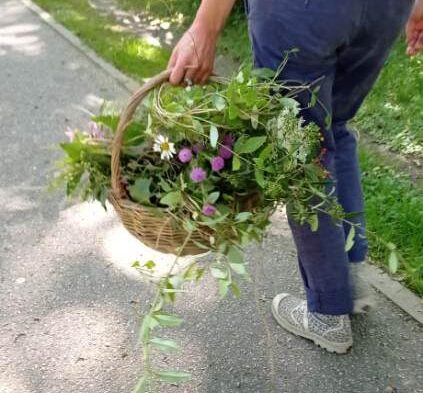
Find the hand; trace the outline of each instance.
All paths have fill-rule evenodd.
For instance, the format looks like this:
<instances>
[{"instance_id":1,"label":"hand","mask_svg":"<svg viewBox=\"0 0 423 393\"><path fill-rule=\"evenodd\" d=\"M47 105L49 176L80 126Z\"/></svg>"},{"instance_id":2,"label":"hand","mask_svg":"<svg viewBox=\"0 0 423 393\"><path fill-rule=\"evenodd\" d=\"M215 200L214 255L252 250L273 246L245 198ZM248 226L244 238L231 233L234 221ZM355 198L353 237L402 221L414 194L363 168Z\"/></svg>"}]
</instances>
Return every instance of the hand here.
<instances>
[{"instance_id":1,"label":"hand","mask_svg":"<svg viewBox=\"0 0 423 393\"><path fill-rule=\"evenodd\" d=\"M410 17L406 27L407 49L407 55L414 56L423 50L423 0L417 0L414 6Z\"/></svg>"},{"instance_id":2,"label":"hand","mask_svg":"<svg viewBox=\"0 0 423 393\"><path fill-rule=\"evenodd\" d=\"M199 84L203 84L207 82L213 71L216 51L217 35L209 32L200 23L197 25L193 25L183 36L176 46L172 54L168 67L172 72L169 79L171 84L178 85L185 81L190 81Z\"/></svg>"}]
</instances>

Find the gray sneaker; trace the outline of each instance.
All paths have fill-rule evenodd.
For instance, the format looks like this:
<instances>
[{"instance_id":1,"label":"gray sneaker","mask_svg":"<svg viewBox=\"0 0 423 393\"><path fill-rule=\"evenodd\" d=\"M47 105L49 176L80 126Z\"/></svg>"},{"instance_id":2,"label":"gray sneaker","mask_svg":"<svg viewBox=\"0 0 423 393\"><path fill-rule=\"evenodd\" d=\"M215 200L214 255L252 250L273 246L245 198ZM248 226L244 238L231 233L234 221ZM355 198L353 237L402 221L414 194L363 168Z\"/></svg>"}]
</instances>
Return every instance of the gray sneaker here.
<instances>
[{"instance_id":1,"label":"gray sneaker","mask_svg":"<svg viewBox=\"0 0 423 393\"><path fill-rule=\"evenodd\" d=\"M348 315L327 315L308 311L306 301L297 298L287 293L278 294L273 300L272 305L272 313L278 323L284 328L290 332L302 337L312 340L315 344L320 346L330 352L335 352L341 354L346 353L353 343L350 320Z\"/></svg>"},{"instance_id":2,"label":"gray sneaker","mask_svg":"<svg viewBox=\"0 0 423 393\"><path fill-rule=\"evenodd\" d=\"M364 269L365 262L359 263L350 263L350 272L353 288L353 293L354 305L353 314L359 314L368 313L375 305L375 300L369 283L362 278Z\"/></svg>"}]
</instances>

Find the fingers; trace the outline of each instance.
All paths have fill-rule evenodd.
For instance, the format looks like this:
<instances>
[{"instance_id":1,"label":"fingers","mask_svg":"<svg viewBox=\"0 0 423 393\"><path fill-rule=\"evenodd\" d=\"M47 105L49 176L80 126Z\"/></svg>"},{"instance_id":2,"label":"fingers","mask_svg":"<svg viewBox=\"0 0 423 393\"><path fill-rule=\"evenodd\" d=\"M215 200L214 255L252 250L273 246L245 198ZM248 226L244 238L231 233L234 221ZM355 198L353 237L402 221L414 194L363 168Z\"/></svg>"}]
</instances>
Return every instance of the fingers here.
<instances>
[{"instance_id":1,"label":"fingers","mask_svg":"<svg viewBox=\"0 0 423 393\"><path fill-rule=\"evenodd\" d=\"M419 30L421 31L416 31L411 34L407 44L407 54L411 56L415 56L416 55L423 50L423 30Z\"/></svg>"},{"instance_id":2,"label":"fingers","mask_svg":"<svg viewBox=\"0 0 423 393\"><path fill-rule=\"evenodd\" d=\"M185 59L183 58L179 58L173 67L171 74L169 78L169 82L173 85L181 85L185 78L186 70Z\"/></svg>"}]
</instances>

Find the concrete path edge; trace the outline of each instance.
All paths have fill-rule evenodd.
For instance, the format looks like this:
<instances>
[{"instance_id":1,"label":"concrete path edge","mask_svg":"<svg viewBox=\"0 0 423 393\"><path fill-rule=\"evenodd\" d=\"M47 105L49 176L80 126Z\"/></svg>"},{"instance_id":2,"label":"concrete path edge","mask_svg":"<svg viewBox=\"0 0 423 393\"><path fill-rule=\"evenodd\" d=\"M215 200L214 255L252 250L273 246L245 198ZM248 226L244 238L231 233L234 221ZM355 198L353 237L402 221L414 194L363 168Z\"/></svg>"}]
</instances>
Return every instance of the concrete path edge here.
<instances>
[{"instance_id":1,"label":"concrete path edge","mask_svg":"<svg viewBox=\"0 0 423 393\"><path fill-rule=\"evenodd\" d=\"M373 265L367 264L362 278L366 280L374 287L399 307L421 324L423 324L423 299L418 296L398 282L394 280L386 273L381 269ZM85 55L99 67L113 78L129 92L134 92L140 85L133 79L127 76L113 66L102 59L92 50L82 43L80 39L71 32L55 21L51 15L29 0L21 0L26 7L36 14L48 25L68 41Z\"/></svg>"}]
</instances>

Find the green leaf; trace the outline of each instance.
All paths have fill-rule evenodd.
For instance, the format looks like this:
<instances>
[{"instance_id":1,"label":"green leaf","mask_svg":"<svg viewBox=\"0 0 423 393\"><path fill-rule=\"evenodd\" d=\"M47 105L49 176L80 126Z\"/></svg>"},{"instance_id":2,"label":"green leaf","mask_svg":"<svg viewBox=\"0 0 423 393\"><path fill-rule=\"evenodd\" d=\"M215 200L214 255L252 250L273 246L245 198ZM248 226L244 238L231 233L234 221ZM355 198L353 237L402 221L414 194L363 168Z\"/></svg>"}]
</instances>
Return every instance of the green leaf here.
<instances>
[{"instance_id":1,"label":"green leaf","mask_svg":"<svg viewBox=\"0 0 423 393\"><path fill-rule=\"evenodd\" d=\"M172 187L162 178L159 183L160 186L163 191L167 193L172 191Z\"/></svg>"},{"instance_id":2,"label":"green leaf","mask_svg":"<svg viewBox=\"0 0 423 393\"><path fill-rule=\"evenodd\" d=\"M205 135L203 126L202 126L201 122L195 119L194 118L193 123L194 128L197 132L197 133L203 136Z\"/></svg>"},{"instance_id":3,"label":"green leaf","mask_svg":"<svg viewBox=\"0 0 423 393\"><path fill-rule=\"evenodd\" d=\"M230 265L231 269L235 271L238 275L244 276L247 275L247 271L245 265L246 264L240 263L230 263Z\"/></svg>"},{"instance_id":4,"label":"green leaf","mask_svg":"<svg viewBox=\"0 0 423 393\"><path fill-rule=\"evenodd\" d=\"M346 240L345 249L346 252L350 251L354 245L354 241L356 233L356 231L355 226L351 226L348 236Z\"/></svg>"},{"instance_id":5,"label":"green leaf","mask_svg":"<svg viewBox=\"0 0 423 393\"><path fill-rule=\"evenodd\" d=\"M264 174L263 170L257 167L255 169L255 178L258 185L262 188L266 187L265 186L265 183Z\"/></svg>"},{"instance_id":6,"label":"green leaf","mask_svg":"<svg viewBox=\"0 0 423 393\"><path fill-rule=\"evenodd\" d=\"M236 283L232 282L230 285L230 287L232 291L232 292L236 298L240 298L241 294L241 291L239 287Z\"/></svg>"},{"instance_id":7,"label":"green leaf","mask_svg":"<svg viewBox=\"0 0 423 393\"><path fill-rule=\"evenodd\" d=\"M219 136L219 133L217 127L213 125L211 125L210 128L210 134L209 134L211 146L214 148L216 148Z\"/></svg>"},{"instance_id":8,"label":"green leaf","mask_svg":"<svg viewBox=\"0 0 423 393\"><path fill-rule=\"evenodd\" d=\"M229 289L230 284L231 286L231 281L222 279L218 281L218 285L219 295L222 300L227 294Z\"/></svg>"},{"instance_id":9,"label":"green leaf","mask_svg":"<svg viewBox=\"0 0 423 393\"><path fill-rule=\"evenodd\" d=\"M213 104L218 111L223 111L226 107L226 100L221 96L217 94L215 94L212 99L213 103Z\"/></svg>"},{"instance_id":10,"label":"green leaf","mask_svg":"<svg viewBox=\"0 0 423 393\"><path fill-rule=\"evenodd\" d=\"M174 352L180 349L179 345L173 340L158 338L159 337L155 337L150 340L151 345L152 344L160 350L164 352Z\"/></svg>"},{"instance_id":11,"label":"green leaf","mask_svg":"<svg viewBox=\"0 0 423 393\"><path fill-rule=\"evenodd\" d=\"M143 266L150 270L152 270L156 265L154 261L150 260L143 265Z\"/></svg>"},{"instance_id":12,"label":"green leaf","mask_svg":"<svg viewBox=\"0 0 423 393\"><path fill-rule=\"evenodd\" d=\"M147 378L148 377L144 376L140 378L137 384L132 393L145 393L147 384Z\"/></svg>"},{"instance_id":13,"label":"green leaf","mask_svg":"<svg viewBox=\"0 0 423 393\"><path fill-rule=\"evenodd\" d=\"M249 154L254 152L257 150L266 142L267 138L266 136L262 136L260 137L252 137L247 139L241 143L235 146L235 152L239 154Z\"/></svg>"},{"instance_id":14,"label":"green leaf","mask_svg":"<svg viewBox=\"0 0 423 393\"><path fill-rule=\"evenodd\" d=\"M397 273L397 272L399 268L399 259L396 251L394 250L390 252L389 259L389 269L391 273Z\"/></svg>"},{"instance_id":15,"label":"green leaf","mask_svg":"<svg viewBox=\"0 0 423 393\"><path fill-rule=\"evenodd\" d=\"M243 252L236 247L232 246L229 249L227 256L228 259L230 263L234 263L241 264L244 262L244 256Z\"/></svg>"},{"instance_id":16,"label":"green leaf","mask_svg":"<svg viewBox=\"0 0 423 393\"><path fill-rule=\"evenodd\" d=\"M256 113L252 113L251 116L251 122L253 129L257 130L259 123L259 115Z\"/></svg>"},{"instance_id":17,"label":"green leaf","mask_svg":"<svg viewBox=\"0 0 423 393\"><path fill-rule=\"evenodd\" d=\"M240 157L235 156L233 157L232 166L232 170L235 171L239 171L241 167L241 162L239 158Z\"/></svg>"},{"instance_id":18,"label":"green leaf","mask_svg":"<svg viewBox=\"0 0 423 393\"><path fill-rule=\"evenodd\" d=\"M212 276L217 279L226 279L228 276L228 272L223 269L220 267L214 266L210 268L210 269Z\"/></svg>"},{"instance_id":19,"label":"green leaf","mask_svg":"<svg viewBox=\"0 0 423 393\"><path fill-rule=\"evenodd\" d=\"M312 232L316 232L318 230L319 224L318 214L314 214L310 217L309 222L311 229ZM345 250L348 251L350 250Z\"/></svg>"},{"instance_id":20,"label":"green leaf","mask_svg":"<svg viewBox=\"0 0 423 393\"><path fill-rule=\"evenodd\" d=\"M150 189L152 181L152 179L142 178L138 178L133 186L129 187L129 192L132 199L141 204L150 204L151 193Z\"/></svg>"},{"instance_id":21,"label":"green leaf","mask_svg":"<svg viewBox=\"0 0 423 393\"><path fill-rule=\"evenodd\" d=\"M177 384L180 383L186 382L191 379L191 374L190 374L186 372L175 370L171 370L167 371L161 371L157 372L157 374L160 380L164 382Z\"/></svg>"},{"instance_id":22,"label":"green leaf","mask_svg":"<svg viewBox=\"0 0 423 393\"><path fill-rule=\"evenodd\" d=\"M152 318L150 314L149 314L144 317L139 332L139 339L144 342L148 337L150 333L150 331L154 329L158 324L158 322Z\"/></svg>"},{"instance_id":23,"label":"green leaf","mask_svg":"<svg viewBox=\"0 0 423 393\"><path fill-rule=\"evenodd\" d=\"M160 201L161 204L166 205L173 209L174 208L175 208L182 203L183 198L182 197L182 192L180 191L174 191L165 195Z\"/></svg>"},{"instance_id":24,"label":"green leaf","mask_svg":"<svg viewBox=\"0 0 423 393\"><path fill-rule=\"evenodd\" d=\"M154 313L153 318L158 322L160 326L165 327L178 327L183 323L183 319L180 318L170 314L164 313Z\"/></svg>"},{"instance_id":25,"label":"green leaf","mask_svg":"<svg viewBox=\"0 0 423 393\"><path fill-rule=\"evenodd\" d=\"M244 83L245 80L243 71L241 70L238 74L236 78L237 82L241 84Z\"/></svg>"},{"instance_id":26,"label":"green leaf","mask_svg":"<svg viewBox=\"0 0 423 393\"><path fill-rule=\"evenodd\" d=\"M140 267L140 262L139 261L135 261L131 266L135 268L138 267Z\"/></svg>"},{"instance_id":27,"label":"green leaf","mask_svg":"<svg viewBox=\"0 0 423 393\"><path fill-rule=\"evenodd\" d=\"M220 196L220 192L214 192L210 194L209 194L207 198L207 202L211 204L214 204L218 200Z\"/></svg>"},{"instance_id":28,"label":"green leaf","mask_svg":"<svg viewBox=\"0 0 423 393\"><path fill-rule=\"evenodd\" d=\"M257 166L261 169L266 169L265 162L269 157L271 154L273 150L273 146L270 144L263 149L258 158L256 162Z\"/></svg>"},{"instance_id":29,"label":"green leaf","mask_svg":"<svg viewBox=\"0 0 423 393\"><path fill-rule=\"evenodd\" d=\"M251 218L254 215L250 212L242 212L238 214L237 214L235 218L236 221L239 222L244 222Z\"/></svg>"}]
</instances>

